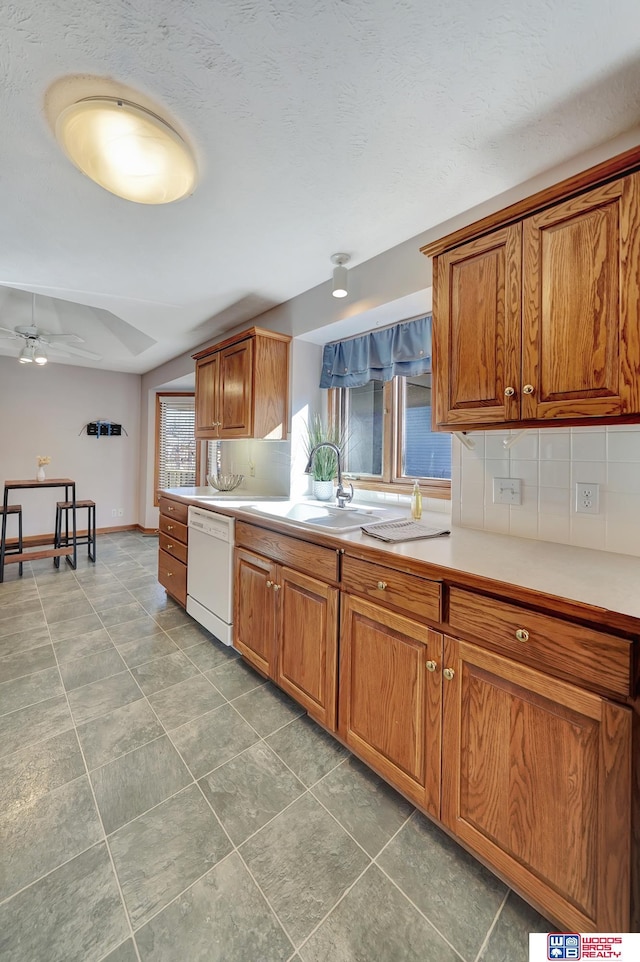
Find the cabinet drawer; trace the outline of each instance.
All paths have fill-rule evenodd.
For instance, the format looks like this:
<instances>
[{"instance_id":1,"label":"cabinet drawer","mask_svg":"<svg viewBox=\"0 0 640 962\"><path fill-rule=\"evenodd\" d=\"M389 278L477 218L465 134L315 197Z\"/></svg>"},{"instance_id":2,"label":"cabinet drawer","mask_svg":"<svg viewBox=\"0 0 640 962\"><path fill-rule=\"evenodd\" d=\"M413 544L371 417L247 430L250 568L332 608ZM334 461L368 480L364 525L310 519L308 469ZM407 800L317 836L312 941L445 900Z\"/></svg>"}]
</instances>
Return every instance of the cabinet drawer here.
<instances>
[{"instance_id":1,"label":"cabinet drawer","mask_svg":"<svg viewBox=\"0 0 640 962\"><path fill-rule=\"evenodd\" d=\"M188 505L184 503L175 501L161 496L159 499L159 504L160 514L173 519L186 525L188 520Z\"/></svg>"},{"instance_id":2,"label":"cabinet drawer","mask_svg":"<svg viewBox=\"0 0 640 962\"><path fill-rule=\"evenodd\" d=\"M424 618L433 622L441 622L441 610L442 584L381 565L344 556L342 568L342 586L351 592L363 595L381 604L396 608L408 613L413 617Z\"/></svg>"},{"instance_id":3,"label":"cabinet drawer","mask_svg":"<svg viewBox=\"0 0 640 962\"><path fill-rule=\"evenodd\" d=\"M329 582L336 582L338 578L338 552L334 549L318 546L295 538L242 522L237 522L235 530L236 544L266 556L271 559Z\"/></svg>"},{"instance_id":4,"label":"cabinet drawer","mask_svg":"<svg viewBox=\"0 0 640 962\"><path fill-rule=\"evenodd\" d=\"M166 534L169 538L177 540L186 545L188 540L188 529L187 525L176 520L171 516L168 517L161 513L159 520L159 528L160 532Z\"/></svg>"},{"instance_id":5,"label":"cabinet drawer","mask_svg":"<svg viewBox=\"0 0 640 962\"><path fill-rule=\"evenodd\" d=\"M187 545L179 541L175 538L172 538L161 532L159 536L159 548L178 560L185 564L187 563L187 554L188 550Z\"/></svg>"},{"instance_id":6,"label":"cabinet drawer","mask_svg":"<svg viewBox=\"0 0 640 962\"><path fill-rule=\"evenodd\" d=\"M158 580L165 588L170 595L184 607L186 606L187 586L187 566L164 551L160 549L158 559Z\"/></svg>"},{"instance_id":7,"label":"cabinet drawer","mask_svg":"<svg viewBox=\"0 0 640 962\"><path fill-rule=\"evenodd\" d=\"M461 589L451 588L449 596L449 624L453 632L458 631L480 643L484 641L524 663L596 690L623 696L631 694L632 643L628 640L547 615Z\"/></svg>"}]
</instances>

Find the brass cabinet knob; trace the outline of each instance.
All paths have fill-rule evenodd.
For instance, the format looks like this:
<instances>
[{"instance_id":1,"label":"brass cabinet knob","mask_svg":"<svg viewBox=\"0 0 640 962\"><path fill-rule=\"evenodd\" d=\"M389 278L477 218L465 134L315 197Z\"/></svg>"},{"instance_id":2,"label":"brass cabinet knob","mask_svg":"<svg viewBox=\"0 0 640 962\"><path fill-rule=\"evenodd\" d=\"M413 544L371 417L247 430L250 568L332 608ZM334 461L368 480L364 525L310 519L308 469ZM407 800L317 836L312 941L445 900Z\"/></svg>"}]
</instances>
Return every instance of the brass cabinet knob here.
<instances>
[{"instance_id":1,"label":"brass cabinet knob","mask_svg":"<svg viewBox=\"0 0 640 962\"><path fill-rule=\"evenodd\" d=\"M380 590L385 590L387 587L387 583L384 581L378 581L377 584L377 588Z\"/></svg>"},{"instance_id":2,"label":"brass cabinet knob","mask_svg":"<svg viewBox=\"0 0 640 962\"><path fill-rule=\"evenodd\" d=\"M168 512L171 512L175 510L174 507L170 506L168 506L167 509Z\"/></svg>"},{"instance_id":3,"label":"brass cabinet knob","mask_svg":"<svg viewBox=\"0 0 640 962\"><path fill-rule=\"evenodd\" d=\"M280 590L281 586L281 585L274 583L273 586L274 590L276 591Z\"/></svg>"},{"instance_id":4,"label":"brass cabinet knob","mask_svg":"<svg viewBox=\"0 0 640 962\"><path fill-rule=\"evenodd\" d=\"M448 668L443 669L443 674L446 679L450 681L454 679L455 673L454 669Z\"/></svg>"},{"instance_id":5,"label":"brass cabinet knob","mask_svg":"<svg viewBox=\"0 0 640 962\"><path fill-rule=\"evenodd\" d=\"M506 387L504 391L504 395L507 397L513 397L515 394L515 390L513 387L509 386L507 387Z\"/></svg>"},{"instance_id":6,"label":"brass cabinet knob","mask_svg":"<svg viewBox=\"0 0 640 962\"><path fill-rule=\"evenodd\" d=\"M168 578L169 577L173 577L173 572L169 571L167 573Z\"/></svg>"},{"instance_id":7,"label":"brass cabinet knob","mask_svg":"<svg viewBox=\"0 0 640 962\"><path fill-rule=\"evenodd\" d=\"M523 393L526 395L533 395L534 393L534 386L530 384L526 384L523 388Z\"/></svg>"},{"instance_id":8,"label":"brass cabinet knob","mask_svg":"<svg viewBox=\"0 0 640 962\"><path fill-rule=\"evenodd\" d=\"M169 550L173 549L173 544L167 544L166 549Z\"/></svg>"},{"instance_id":9,"label":"brass cabinet knob","mask_svg":"<svg viewBox=\"0 0 640 962\"><path fill-rule=\"evenodd\" d=\"M526 629L518 628L515 632L515 636L518 641L525 642L529 640L529 633Z\"/></svg>"},{"instance_id":10,"label":"brass cabinet knob","mask_svg":"<svg viewBox=\"0 0 640 962\"><path fill-rule=\"evenodd\" d=\"M269 588L273 587L274 583L271 580L267 580L266 583L266 587Z\"/></svg>"},{"instance_id":11,"label":"brass cabinet knob","mask_svg":"<svg viewBox=\"0 0 640 962\"><path fill-rule=\"evenodd\" d=\"M436 662L432 660L428 660L426 663L426 667L428 671L433 672L437 671L436 670L437 666Z\"/></svg>"},{"instance_id":12,"label":"brass cabinet knob","mask_svg":"<svg viewBox=\"0 0 640 962\"><path fill-rule=\"evenodd\" d=\"M167 530L169 531L173 530L174 526L172 525L167 525Z\"/></svg>"}]
</instances>

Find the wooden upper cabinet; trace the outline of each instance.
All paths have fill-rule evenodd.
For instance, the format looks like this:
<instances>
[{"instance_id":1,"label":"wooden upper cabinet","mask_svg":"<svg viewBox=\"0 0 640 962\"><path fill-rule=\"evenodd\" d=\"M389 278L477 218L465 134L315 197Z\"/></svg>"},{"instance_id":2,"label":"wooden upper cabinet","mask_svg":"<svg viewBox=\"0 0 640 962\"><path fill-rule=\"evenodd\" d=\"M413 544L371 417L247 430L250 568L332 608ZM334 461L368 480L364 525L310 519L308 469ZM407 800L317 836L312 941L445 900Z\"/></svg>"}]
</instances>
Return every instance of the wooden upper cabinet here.
<instances>
[{"instance_id":1,"label":"wooden upper cabinet","mask_svg":"<svg viewBox=\"0 0 640 962\"><path fill-rule=\"evenodd\" d=\"M497 215L467 229L422 249L434 257L434 427L453 429L539 423L564 418L576 423L590 419L640 415L640 173L632 173L551 205L544 194L531 199L531 215L513 220L518 205L503 212L507 225L496 229Z\"/></svg>"},{"instance_id":2,"label":"wooden upper cabinet","mask_svg":"<svg viewBox=\"0 0 640 962\"><path fill-rule=\"evenodd\" d=\"M219 438L230 438L251 437L252 431L253 357L254 339L248 339L219 352Z\"/></svg>"},{"instance_id":3,"label":"wooden upper cabinet","mask_svg":"<svg viewBox=\"0 0 640 962\"><path fill-rule=\"evenodd\" d=\"M197 438L206 439L218 438L218 394L219 354L215 353L199 360L196 365L195 414L195 433Z\"/></svg>"},{"instance_id":4,"label":"wooden upper cabinet","mask_svg":"<svg viewBox=\"0 0 640 962\"><path fill-rule=\"evenodd\" d=\"M549 916L578 931L630 931L631 756L631 710L472 645L444 637L442 822L466 845L502 873Z\"/></svg>"},{"instance_id":5,"label":"wooden upper cabinet","mask_svg":"<svg viewBox=\"0 0 640 962\"><path fill-rule=\"evenodd\" d=\"M523 315L522 418L540 418L624 415L640 411L640 371L638 367L638 231L640 175L634 174L530 217L523 224Z\"/></svg>"},{"instance_id":6,"label":"wooden upper cabinet","mask_svg":"<svg viewBox=\"0 0 640 962\"><path fill-rule=\"evenodd\" d=\"M196 439L216 439L259 438L286 439L288 417L289 352L290 336L252 328L194 355L196 362Z\"/></svg>"},{"instance_id":7,"label":"wooden upper cabinet","mask_svg":"<svg viewBox=\"0 0 640 962\"><path fill-rule=\"evenodd\" d=\"M519 383L521 330L521 225L515 225L469 243L443 255L437 262L437 278L434 287L434 346L435 397L434 414L436 423L450 425L501 422L519 417L517 387Z\"/></svg>"}]
</instances>

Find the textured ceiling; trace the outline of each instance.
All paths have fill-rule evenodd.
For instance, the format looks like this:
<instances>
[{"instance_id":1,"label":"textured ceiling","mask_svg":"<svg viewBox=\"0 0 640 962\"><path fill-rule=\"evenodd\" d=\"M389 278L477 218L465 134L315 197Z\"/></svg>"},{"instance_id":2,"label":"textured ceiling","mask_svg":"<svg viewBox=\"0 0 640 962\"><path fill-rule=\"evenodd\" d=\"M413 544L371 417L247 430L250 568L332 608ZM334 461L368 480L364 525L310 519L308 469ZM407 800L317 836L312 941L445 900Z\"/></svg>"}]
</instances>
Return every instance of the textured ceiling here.
<instances>
[{"instance_id":1,"label":"textured ceiling","mask_svg":"<svg viewBox=\"0 0 640 962\"><path fill-rule=\"evenodd\" d=\"M83 333L87 348L103 353L107 368L143 372L214 335L217 317L243 319L327 280L333 251L349 251L355 265L565 160L613 138L637 124L640 95L637 0L372 0L65 0L21 0L0 5L0 284L104 309L158 342L137 354L91 343L91 329ZM154 108L177 126L195 148L201 184L191 198L165 208L130 204L100 189L71 166L55 143L51 123L66 104L99 91L125 96ZM4 313L0 325L15 327Z\"/></svg>"}]
</instances>

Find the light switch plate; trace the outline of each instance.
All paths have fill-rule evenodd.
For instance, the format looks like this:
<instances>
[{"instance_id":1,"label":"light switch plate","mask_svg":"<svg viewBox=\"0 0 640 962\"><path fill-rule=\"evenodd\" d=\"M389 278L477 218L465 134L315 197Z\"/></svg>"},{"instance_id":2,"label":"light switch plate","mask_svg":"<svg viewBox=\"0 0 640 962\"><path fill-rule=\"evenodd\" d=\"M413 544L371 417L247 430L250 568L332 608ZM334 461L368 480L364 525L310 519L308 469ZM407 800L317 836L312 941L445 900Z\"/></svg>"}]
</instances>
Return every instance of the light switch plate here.
<instances>
[{"instance_id":1,"label":"light switch plate","mask_svg":"<svg viewBox=\"0 0 640 962\"><path fill-rule=\"evenodd\" d=\"M522 480L518 478L503 478L493 477L493 503L520 505L522 504Z\"/></svg>"}]
</instances>

